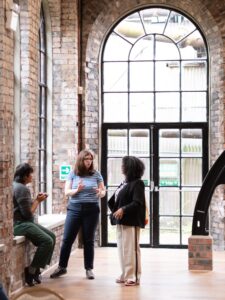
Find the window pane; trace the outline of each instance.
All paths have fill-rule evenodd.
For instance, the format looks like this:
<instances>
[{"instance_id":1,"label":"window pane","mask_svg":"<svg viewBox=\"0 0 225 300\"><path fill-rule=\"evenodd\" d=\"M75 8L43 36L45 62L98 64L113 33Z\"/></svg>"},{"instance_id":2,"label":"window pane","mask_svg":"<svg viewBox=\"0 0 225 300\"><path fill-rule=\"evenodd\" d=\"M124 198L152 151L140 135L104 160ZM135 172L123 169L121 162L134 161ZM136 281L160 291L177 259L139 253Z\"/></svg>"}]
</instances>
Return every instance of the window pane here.
<instances>
[{"instance_id":1,"label":"window pane","mask_svg":"<svg viewBox=\"0 0 225 300\"><path fill-rule=\"evenodd\" d=\"M42 53L41 51L40 56L40 75L39 79L42 84L45 84L46 82L46 67L45 69L46 62L46 58L45 53Z\"/></svg>"},{"instance_id":2,"label":"window pane","mask_svg":"<svg viewBox=\"0 0 225 300\"><path fill-rule=\"evenodd\" d=\"M205 43L199 31L197 30L194 32L185 39L178 43L178 47L180 48L181 56L182 59L188 59L205 58L207 57L207 53Z\"/></svg>"},{"instance_id":3,"label":"window pane","mask_svg":"<svg viewBox=\"0 0 225 300\"><path fill-rule=\"evenodd\" d=\"M107 171L108 185L114 185L118 186L124 179L124 177L122 174L121 170L122 158L109 158L107 162Z\"/></svg>"},{"instance_id":4,"label":"window pane","mask_svg":"<svg viewBox=\"0 0 225 300\"><path fill-rule=\"evenodd\" d=\"M47 99L46 91L46 87L42 87L44 86L40 87L40 97L41 95L40 108L39 106L40 110L39 111L41 116L47 117L47 110L45 109L47 109L46 105L47 107L46 103L47 105L46 100L47 100L46 97Z\"/></svg>"},{"instance_id":5,"label":"window pane","mask_svg":"<svg viewBox=\"0 0 225 300\"><path fill-rule=\"evenodd\" d=\"M104 82L103 87L104 91L127 91L128 87L128 81L127 83L128 75L128 64L123 62L119 63L120 62L115 62L111 63L104 63Z\"/></svg>"},{"instance_id":6,"label":"window pane","mask_svg":"<svg viewBox=\"0 0 225 300\"><path fill-rule=\"evenodd\" d=\"M185 188L187 189L182 189L182 214L185 215L192 215L194 214L194 210L196 202L199 192L200 189L190 189Z\"/></svg>"},{"instance_id":7,"label":"window pane","mask_svg":"<svg viewBox=\"0 0 225 300\"><path fill-rule=\"evenodd\" d=\"M182 77L181 75L182 81L182 89L185 90L194 90L205 91L207 88L207 75L206 77L207 71L207 66L206 62L202 61L186 61L182 62Z\"/></svg>"},{"instance_id":8,"label":"window pane","mask_svg":"<svg viewBox=\"0 0 225 300\"><path fill-rule=\"evenodd\" d=\"M182 141L181 139L182 147L182 156L197 157L202 156L202 133L201 129L183 129L181 132Z\"/></svg>"},{"instance_id":9,"label":"window pane","mask_svg":"<svg viewBox=\"0 0 225 300\"><path fill-rule=\"evenodd\" d=\"M179 52L177 47L171 40L164 36L160 35L156 35L156 53L155 55L156 59L160 60L161 59L165 60L166 58L167 60L174 59L180 59L180 57Z\"/></svg>"},{"instance_id":10,"label":"window pane","mask_svg":"<svg viewBox=\"0 0 225 300\"><path fill-rule=\"evenodd\" d=\"M116 32L120 35L125 39L131 42L131 43L135 43L135 41L139 38L144 35L144 31L143 26L138 13L133 13L135 14L130 15L119 23L114 30Z\"/></svg>"},{"instance_id":11,"label":"window pane","mask_svg":"<svg viewBox=\"0 0 225 300\"><path fill-rule=\"evenodd\" d=\"M106 93L108 94L104 94L104 122L127 122L128 120L128 103L127 94L125 93Z\"/></svg>"},{"instance_id":12,"label":"window pane","mask_svg":"<svg viewBox=\"0 0 225 300\"><path fill-rule=\"evenodd\" d=\"M180 244L180 233L179 218L177 217L160 217L160 237L159 235L160 244Z\"/></svg>"},{"instance_id":13,"label":"window pane","mask_svg":"<svg viewBox=\"0 0 225 300\"><path fill-rule=\"evenodd\" d=\"M107 232L108 242L111 243L116 243L116 226L112 226L110 222L109 217L108 218L107 226L108 224ZM114 187L108 187L107 190L107 200L109 200L111 196L112 196L116 189L116 187L112 188ZM109 215L111 212L108 207L107 215L109 216Z\"/></svg>"},{"instance_id":14,"label":"window pane","mask_svg":"<svg viewBox=\"0 0 225 300\"><path fill-rule=\"evenodd\" d=\"M144 227L146 228L141 229L140 239L140 243L143 244L149 244L150 226L150 222L148 222L148 224ZM147 188L145 188L145 192L146 202L148 208L148 212L150 212L149 203L149 189Z\"/></svg>"},{"instance_id":15,"label":"window pane","mask_svg":"<svg viewBox=\"0 0 225 300\"><path fill-rule=\"evenodd\" d=\"M40 142L39 147L46 149L46 120L45 118L41 118L40 121L40 129L39 127L40 133Z\"/></svg>"},{"instance_id":16,"label":"window pane","mask_svg":"<svg viewBox=\"0 0 225 300\"><path fill-rule=\"evenodd\" d=\"M130 90L133 91L152 91L154 82L153 79L153 63L151 62L131 62L130 65Z\"/></svg>"},{"instance_id":17,"label":"window pane","mask_svg":"<svg viewBox=\"0 0 225 300\"><path fill-rule=\"evenodd\" d=\"M183 245L187 245L188 243L188 238L191 236L192 232L192 224L193 218L191 217L183 217L182 220L182 243Z\"/></svg>"},{"instance_id":18,"label":"window pane","mask_svg":"<svg viewBox=\"0 0 225 300\"><path fill-rule=\"evenodd\" d=\"M202 182L202 159L194 158L183 158L182 161L182 185L185 186L185 185L190 186L200 186Z\"/></svg>"},{"instance_id":19,"label":"window pane","mask_svg":"<svg viewBox=\"0 0 225 300\"><path fill-rule=\"evenodd\" d=\"M139 156L149 156L150 145L149 144L149 130L145 130L143 129L141 130L130 130L130 147L129 151L130 155Z\"/></svg>"},{"instance_id":20,"label":"window pane","mask_svg":"<svg viewBox=\"0 0 225 300\"><path fill-rule=\"evenodd\" d=\"M134 46L130 54L130 60L153 60L153 35L148 35L139 40Z\"/></svg>"},{"instance_id":21,"label":"window pane","mask_svg":"<svg viewBox=\"0 0 225 300\"><path fill-rule=\"evenodd\" d=\"M170 158L172 159L160 159L159 162L159 174L160 180L159 182L160 186L178 186L180 183L180 166L179 161L178 159L174 159Z\"/></svg>"},{"instance_id":22,"label":"window pane","mask_svg":"<svg viewBox=\"0 0 225 300\"><path fill-rule=\"evenodd\" d=\"M179 215L180 213L180 193L178 189L170 188L160 188L159 195L159 201L160 205L159 212L160 215Z\"/></svg>"},{"instance_id":23,"label":"window pane","mask_svg":"<svg viewBox=\"0 0 225 300\"><path fill-rule=\"evenodd\" d=\"M142 177L143 182L144 180L145 186L149 186L150 184L150 159L148 158L140 158L143 162L145 166L145 170L143 175Z\"/></svg>"},{"instance_id":24,"label":"window pane","mask_svg":"<svg viewBox=\"0 0 225 300\"><path fill-rule=\"evenodd\" d=\"M127 130L108 130L108 140L107 155L110 156L123 156L127 155Z\"/></svg>"},{"instance_id":25,"label":"window pane","mask_svg":"<svg viewBox=\"0 0 225 300\"><path fill-rule=\"evenodd\" d=\"M164 156L169 157L178 157L180 153L180 141L179 130L173 129L164 129L159 131L159 156L162 157Z\"/></svg>"},{"instance_id":26,"label":"window pane","mask_svg":"<svg viewBox=\"0 0 225 300\"><path fill-rule=\"evenodd\" d=\"M156 90L161 91L178 91L179 89L180 84L179 73L179 62L174 62L168 61L166 62L156 62L155 67L156 65L156 81L155 86L156 84Z\"/></svg>"},{"instance_id":27,"label":"window pane","mask_svg":"<svg viewBox=\"0 0 225 300\"><path fill-rule=\"evenodd\" d=\"M133 122L152 122L154 117L154 111L153 94L151 93L131 93L130 96L130 121Z\"/></svg>"},{"instance_id":28,"label":"window pane","mask_svg":"<svg viewBox=\"0 0 225 300\"><path fill-rule=\"evenodd\" d=\"M182 39L187 35L191 33L195 28L194 24L182 15L176 12L171 12L170 16L169 21L166 27L165 34L175 41L176 42Z\"/></svg>"},{"instance_id":29,"label":"window pane","mask_svg":"<svg viewBox=\"0 0 225 300\"><path fill-rule=\"evenodd\" d=\"M182 93L182 121L187 122L187 121L192 122L206 122L207 118L206 101L207 94L204 92L185 92L187 93Z\"/></svg>"},{"instance_id":30,"label":"window pane","mask_svg":"<svg viewBox=\"0 0 225 300\"><path fill-rule=\"evenodd\" d=\"M123 39L113 32L112 33L107 41L106 46L104 52L104 56L103 60L106 61L118 61L122 60L127 61L129 52L131 47L131 44L127 42Z\"/></svg>"},{"instance_id":31,"label":"window pane","mask_svg":"<svg viewBox=\"0 0 225 300\"><path fill-rule=\"evenodd\" d=\"M156 93L156 121L159 122L178 122L180 119L180 97L179 93Z\"/></svg>"},{"instance_id":32,"label":"window pane","mask_svg":"<svg viewBox=\"0 0 225 300\"><path fill-rule=\"evenodd\" d=\"M39 50L45 51L46 50L46 46L45 31L45 22L43 13L43 9L41 8L40 22L39 27Z\"/></svg>"},{"instance_id":33,"label":"window pane","mask_svg":"<svg viewBox=\"0 0 225 300\"><path fill-rule=\"evenodd\" d=\"M147 33L163 33L164 28L168 18L169 12L169 10L157 8L152 8L150 9L145 9L140 12L141 15L143 20L145 29Z\"/></svg>"}]
</instances>

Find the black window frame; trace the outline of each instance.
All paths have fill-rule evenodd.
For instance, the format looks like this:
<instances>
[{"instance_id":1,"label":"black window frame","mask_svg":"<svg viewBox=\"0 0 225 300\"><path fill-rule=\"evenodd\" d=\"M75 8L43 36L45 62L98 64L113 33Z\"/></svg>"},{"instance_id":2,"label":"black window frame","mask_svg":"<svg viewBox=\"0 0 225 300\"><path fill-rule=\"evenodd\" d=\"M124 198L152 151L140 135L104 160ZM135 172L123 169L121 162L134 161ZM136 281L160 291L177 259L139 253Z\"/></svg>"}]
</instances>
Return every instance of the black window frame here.
<instances>
[{"instance_id":1,"label":"black window frame","mask_svg":"<svg viewBox=\"0 0 225 300\"><path fill-rule=\"evenodd\" d=\"M47 192L47 56L46 33L46 28L44 11L43 4L41 4L40 14L39 37L38 51L39 55L39 62L38 60L39 65L38 80L39 91L38 114L38 125L39 123L38 130L38 188L40 192ZM39 215L47 213L47 203L45 200L41 205L39 209Z\"/></svg>"},{"instance_id":2,"label":"black window frame","mask_svg":"<svg viewBox=\"0 0 225 300\"><path fill-rule=\"evenodd\" d=\"M101 120L102 144L101 170L107 185L107 130L112 129L125 129L129 130L135 128L137 129L142 128L150 128L151 126L159 128L176 128L180 130L187 128L198 128L203 130L203 159L202 176L204 178L208 170L208 150L209 118L209 57L207 43L201 30L194 20L189 16L182 12L168 7L159 6L155 7L146 7L130 12L122 18L112 27L105 40L103 47L101 59L101 88L102 110ZM204 42L206 53L206 58L202 59L201 57L196 58L197 61L205 61L207 65L206 70L206 91L205 89L206 97L206 119L204 122L186 121L182 120L181 104L180 107L180 117L179 122L156 122L155 115L156 109L154 105L154 118L153 122L147 122L143 123L139 122L131 122L129 118L130 102L130 96L131 92L129 88L125 91L128 95L128 104L127 111L128 117L126 122L111 122L104 121L104 94L111 93L124 93L124 91L103 91L104 79L104 63L117 62L125 62L125 60L121 61L111 60L113 61L107 60L105 62L103 57L106 44L109 37L119 23L127 17L135 13L140 14L141 9L150 9L152 8L166 9L170 11L169 15L173 12L178 13L185 17L194 24L196 28L201 34ZM102 213L101 217L102 225L102 245L105 246L115 246L115 243L109 243L107 237L108 236L107 229L107 224L109 220L107 217L107 203L102 201ZM151 245L147 245L147 247L155 247L186 248L186 245L159 245L159 234L154 241L152 236L150 239ZM183 60L189 62L189 59L179 59L179 65L180 73L179 71L180 88L179 86L180 101L182 101L182 93L187 92L200 92L197 90L186 90L181 87L181 68ZM154 159L154 165L157 170L159 167L158 162ZM159 232L159 227L156 223L153 230ZM155 96L156 92L154 88L153 92L154 96L154 103L155 101ZM128 75L128 88L129 86L129 73ZM153 33L154 39L155 39L156 34ZM156 201L154 205L159 205ZM190 61L194 61L195 59L190 59ZM153 60L156 61L164 61L162 60ZM129 65L129 60L126 61ZM161 91L162 93L166 91ZM154 147L159 147L155 145Z\"/></svg>"}]
</instances>

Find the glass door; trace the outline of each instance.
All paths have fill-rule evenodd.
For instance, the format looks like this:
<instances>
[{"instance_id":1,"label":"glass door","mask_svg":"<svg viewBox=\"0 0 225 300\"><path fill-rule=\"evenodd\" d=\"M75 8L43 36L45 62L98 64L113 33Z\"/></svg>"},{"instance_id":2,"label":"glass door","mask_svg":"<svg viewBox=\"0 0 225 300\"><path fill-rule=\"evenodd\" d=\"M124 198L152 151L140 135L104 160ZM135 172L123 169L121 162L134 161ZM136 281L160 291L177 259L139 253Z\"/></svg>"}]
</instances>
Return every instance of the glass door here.
<instances>
[{"instance_id":1,"label":"glass door","mask_svg":"<svg viewBox=\"0 0 225 300\"><path fill-rule=\"evenodd\" d=\"M140 128L126 128L126 124L123 128L107 128L103 130L103 139L105 146L102 155L102 171L105 181L107 189L107 200L112 196L118 186L124 180L121 170L121 164L123 156L128 155L133 155L138 157L145 163L145 172L142 178L145 185L145 191L147 204L149 209L150 219L149 224L142 230L140 242L142 246L151 247L186 247L188 238L191 234L192 219L196 200L204 177L207 171L207 152L202 150L207 147L207 134L205 129L201 127L197 128L175 126L172 128L165 125L158 125L147 125ZM102 245L116 245L116 227L110 224L108 216L110 212L108 209L106 201L102 201Z\"/></svg>"},{"instance_id":2,"label":"glass door","mask_svg":"<svg viewBox=\"0 0 225 300\"><path fill-rule=\"evenodd\" d=\"M187 245L189 236L191 235L192 219L195 205L198 193L202 184L203 178L207 171L207 160L206 153L203 160L203 138L204 132L202 128L168 128L160 129L157 130L158 140L158 151L156 154L156 164L158 164L158 168L156 168L156 179L157 187L154 194L153 203L155 200L157 204L153 204L154 209L153 214L153 219L156 215L156 220L154 226L154 245L159 246L172 246L181 247Z\"/></svg>"},{"instance_id":3,"label":"glass door","mask_svg":"<svg viewBox=\"0 0 225 300\"><path fill-rule=\"evenodd\" d=\"M112 195L118 186L124 179L121 170L121 165L123 156L127 155L131 155L139 157L143 161L145 166L145 170L144 174L142 178L145 184L146 188L145 190L147 203L150 211L150 190L151 180L152 172L151 174L152 154L152 134L150 128L145 128L131 129L126 128L124 129L107 129L105 132L105 139L107 146L105 149L104 155L105 157L102 164L103 168L103 175L107 180L106 184L107 188L107 201ZM105 224L107 232L105 238L105 243L110 245L116 243L115 226L111 226L109 220L103 217L103 224ZM141 234L141 243L149 245L150 236L149 238L150 231L149 228L150 225L148 224ZM107 207L102 203L107 215L110 213Z\"/></svg>"}]
</instances>

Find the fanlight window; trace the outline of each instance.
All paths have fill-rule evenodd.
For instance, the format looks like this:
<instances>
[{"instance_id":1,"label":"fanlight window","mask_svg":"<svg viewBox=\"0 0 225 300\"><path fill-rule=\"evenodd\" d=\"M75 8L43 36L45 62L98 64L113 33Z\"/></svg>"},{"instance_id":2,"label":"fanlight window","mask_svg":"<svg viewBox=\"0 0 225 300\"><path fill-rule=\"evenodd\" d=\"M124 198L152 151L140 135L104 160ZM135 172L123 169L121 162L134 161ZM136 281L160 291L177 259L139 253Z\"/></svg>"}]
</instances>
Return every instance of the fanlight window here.
<instances>
[{"instance_id":1,"label":"fanlight window","mask_svg":"<svg viewBox=\"0 0 225 300\"><path fill-rule=\"evenodd\" d=\"M130 122L207 122L207 54L205 42L198 28L184 16L177 12L160 8L150 8L133 13L123 20L113 29L106 42L103 54L103 123Z\"/></svg>"}]
</instances>

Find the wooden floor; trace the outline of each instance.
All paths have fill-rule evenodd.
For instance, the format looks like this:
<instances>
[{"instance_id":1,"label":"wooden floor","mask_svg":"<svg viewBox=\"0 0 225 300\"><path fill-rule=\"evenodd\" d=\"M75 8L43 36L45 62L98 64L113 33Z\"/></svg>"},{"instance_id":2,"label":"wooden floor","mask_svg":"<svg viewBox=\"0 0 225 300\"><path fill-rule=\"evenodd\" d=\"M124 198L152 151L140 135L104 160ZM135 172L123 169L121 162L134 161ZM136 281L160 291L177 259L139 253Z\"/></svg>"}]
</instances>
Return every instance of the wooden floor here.
<instances>
[{"instance_id":1,"label":"wooden floor","mask_svg":"<svg viewBox=\"0 0 225 300\"><path fill-rule=\"evenodd\" d=\"M157 300L172 299L186 300L191 299L200 300L209 300L225 299L225 252L214 252L214 270L209 272L192 272L188 271L188 254L187 250L163 249L142 249L142 276L140 286L128 287L115 283L115 278L120 274L118 263L117 252L117 248L97 248L95 254L95 270L96 280L86 280L83 265L83 258L82 249L78 249L71 255L67 274L60 278L56 279L50 279L49 276L53 268L44 273L42 285L50 288L62 294L66 300L142 300L146 299Z\"/></svg>"}]
</instances>

